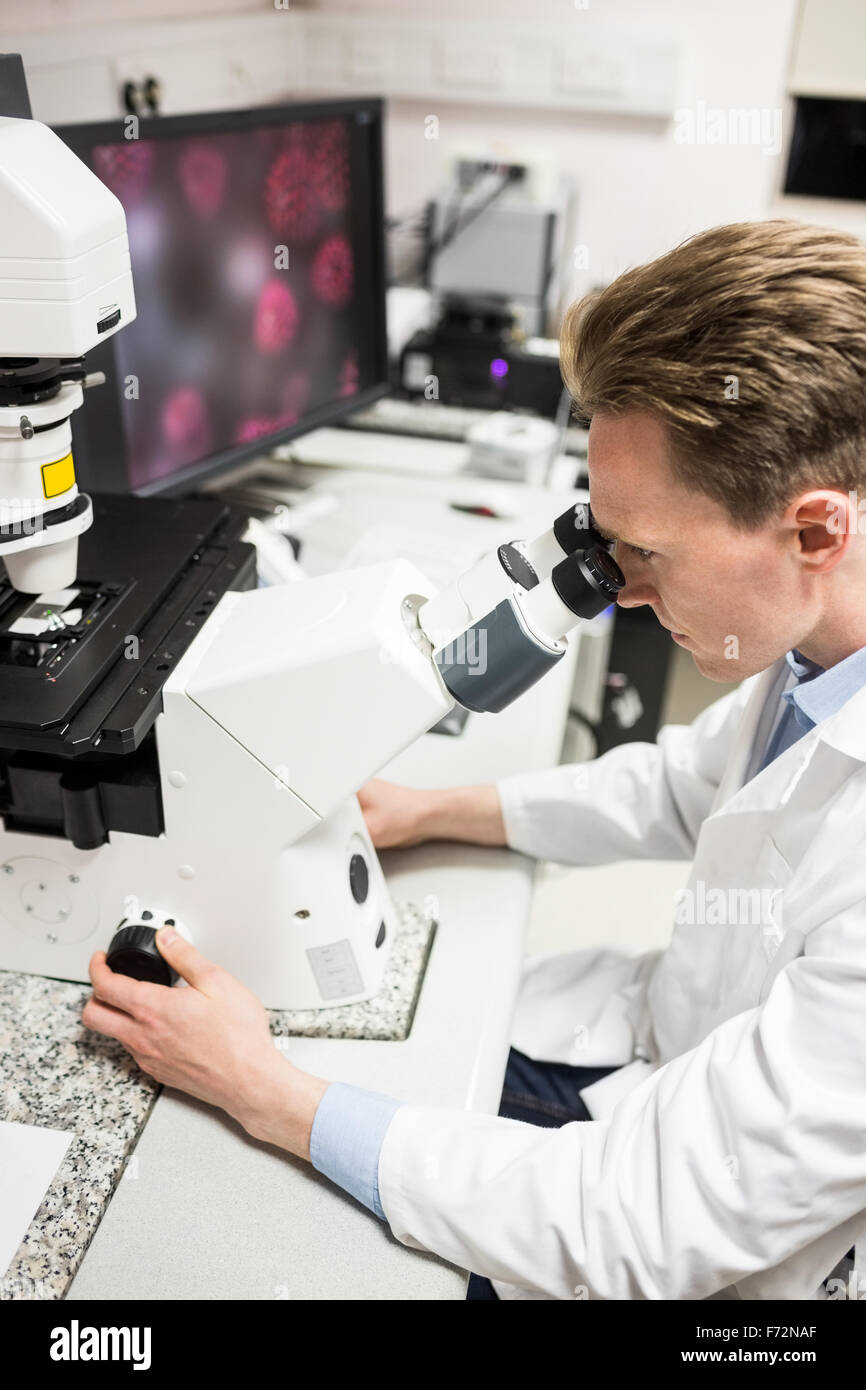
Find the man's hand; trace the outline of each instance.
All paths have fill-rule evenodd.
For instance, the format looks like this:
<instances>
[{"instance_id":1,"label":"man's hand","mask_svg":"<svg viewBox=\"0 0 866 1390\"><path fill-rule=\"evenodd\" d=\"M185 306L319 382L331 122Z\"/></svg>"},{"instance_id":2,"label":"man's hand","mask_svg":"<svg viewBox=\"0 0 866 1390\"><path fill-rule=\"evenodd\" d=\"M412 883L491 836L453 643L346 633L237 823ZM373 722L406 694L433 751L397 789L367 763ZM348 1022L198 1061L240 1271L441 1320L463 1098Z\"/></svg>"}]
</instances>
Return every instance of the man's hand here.
<instances>
[{"instance_id":1,"label":"man's hand","mask_svg":"<svg viewBox=\"0 0 866 1390\"><path fill-rule=\"evenodd\" d=\"M416 845L430 837L426 822L430 803L437 793L398 785L382 779L373 779L364 785L357 794L374 846L385 848Z\"/></svg>"},{"instance_id":2,"label":"man's hand","mask_svg":"<svg viewBox=\"0 0 866 1390\"><path fill-rule=\"evenodd\" d=\"M94 954L89 965L94 994L84 1007L83 1022L94 1031L117 1039L129 1051L141 1069L159 1081L227 1111L252 1135L308 1159L310 1131L317 1105L329 1083L300 1071L276 1051L263 1007L253 993L170 928L162 928L156 938L159 951L190 987L171 988L138 980L110 971L103 951Z\"/></svg>"},{"instance_id":3,"label":"man's hand","mask_svg":"<svg viewBox=\"0 0 866 1390\"><path fill-rule=\"evenodd\" d=\"M378 848L413 846L431 839L456 840L491 846L505 845L507 839L496 785L485 785L438 789L417 789L397 785L381 779L372 779L359 790L358 799L374 844Z\"/></svg>"}]
</instances>

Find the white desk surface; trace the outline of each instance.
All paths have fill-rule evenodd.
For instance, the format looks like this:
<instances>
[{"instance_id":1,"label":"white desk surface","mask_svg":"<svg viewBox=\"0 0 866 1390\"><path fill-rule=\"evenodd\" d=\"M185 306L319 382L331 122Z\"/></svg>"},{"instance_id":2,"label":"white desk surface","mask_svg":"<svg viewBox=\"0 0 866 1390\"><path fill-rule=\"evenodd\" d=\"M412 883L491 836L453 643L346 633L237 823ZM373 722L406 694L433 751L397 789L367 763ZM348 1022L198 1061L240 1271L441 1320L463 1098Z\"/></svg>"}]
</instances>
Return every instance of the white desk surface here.
<instances>
[{"instance_id":1,"label":"white desk surface","mask_svg":"<svg viewBox=\"0 0 866 1390\"><path fill-rule=\"evenodd\" d=\"M69 1299L464 1299L467 1275L442 1261L398 1244L385 1224L303 1162L251 1139L228 1117L175 1091L164 1090L68 1294ZM289 1039L288 1056L309 1071L416 1102L497 1112L532 892L533 863L509 850L440 843L381 855L392 894L417 901L435 895L439 924L410 1037L402 1042ZM557 669L500 716L472 716L460 738L426 734L379 774L417 786L491 781L508 773L553 765L559 758L578 648L576 641ZM569 498L534 495L530 502L551 520Z\"/></svg>"}]
</instances>

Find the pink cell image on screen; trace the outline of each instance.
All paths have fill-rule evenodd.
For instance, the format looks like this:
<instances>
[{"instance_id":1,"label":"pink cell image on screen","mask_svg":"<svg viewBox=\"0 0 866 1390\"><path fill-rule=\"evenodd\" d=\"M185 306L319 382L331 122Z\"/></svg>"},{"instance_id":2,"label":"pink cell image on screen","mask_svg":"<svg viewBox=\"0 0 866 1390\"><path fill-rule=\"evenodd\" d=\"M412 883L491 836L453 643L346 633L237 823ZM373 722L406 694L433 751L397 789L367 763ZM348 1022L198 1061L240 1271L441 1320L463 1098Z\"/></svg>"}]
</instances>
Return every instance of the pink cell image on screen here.
<instances>
[{"instance_id":1,"label":"pink cell image on screen","mask_svg":"<svg viewBox=\"0 0 866 1390\"><path fill-rule=\"evenodd\" d=\"M250 443L267 435L273 434L296 424L299 416L294 412L286 412L276 417L251 417L242 422L235 433L235 442L239 444Z\"/></svg>"},{"instance_id":2,"label":"pink cell image on screen","mask_svg":"<svg viewBox=\"0 0 866 1390\"><path fill-rule=\"evenodd\" d=\"M196 141L188 145L180 157L180 177L184 193L191 208L201 217L211 217L219 211L223 203L228 175L226 159L208 143Z\"/></svg>"},{"instance_id":3,"label":"pink cell image on screen","mask_svg":"<svg viewBox=\"0 0 866 1390\"><path fill-rule=\"evenodd\" d=\"M306 146L308 126L306 122L296 121L283 125L263 127L256 132L253 138L262 150L274 154L287 150Z\"/></svg>"},{"instance_id":4,"label":"pink cell image on screen","mask_svg":"<svg viewBox=\"0 0 866 1390\"><path fill-rule=\"evenodd\" d=\"M352 252L348 241L343 235L334 235L323 242L316 255L312 266L311 281L314 293L321 301L337 308L343 307L351 297L354 276Z\"/></svg>"},{"instance_id":5,"label":"pink cell image on screen","mask_svg":"<svg viewBox=\"0 0 866 1390\"><path fill-rule=\"evenodd\" d=\"M314 140L312 158L312 174L317 197L322 207L328 211L338 211L344 208L348 194L349 176L348 142L346 128L342 122L329 122L324 125Z\"/></svg>"},{"instance_id":6,"label":"pink cell image on screen","mask_svg":"<svg viewBox=\"0 0 866 1390\"><path fill-rule=\"evenodd\" d=\"M132 141L125 145L95 146L93 152L93 166L96 174L125 205L132 205L147 192L154 163L154 148L152 143L145 141Z\"/></svg>"},{"instance_id":7,"label":"pink cell image on screen","mask_svg":"<svg viewBox=\"0 0 866 1390\"><path fill-rule=\"evenodd\" d=\"M275 420L264 417L251 417L240 424L235 433L235 442L240 444L247 443L274 432L277 426Z\"/></svg>"},{"instance_id":8,"label":"pink cell image on screen","mask_svg":"<svg viewBox=\"0 0 866 1390\"><path fill-rule=\"evenodd\" d=\"M353 351L348 354L342 364L340 374L340 384L339 393L341 397L352 396L358 392L359 384L359 373L357 357L357 353Z\"/></svg>"},{"instance_id":9,"label":"pink cell image on screen","mask_svg":"<svg viewBox=\"0 0 866 1390\"><path fill-rule=\"evenodd\" d=\"M271 226L279 233L301 240L309 238L316 230L319 219L319 208L311 174L310 162L303 148L299 146L281 153L274 161L267 175L265 187L265 204Z\"/></svg>"},{"instance_id":10,"label":"pink cell image on screen","mask_svg":"<svg viewBox=\"0 0 866 1390\"><path fill-rule=\"evenodd\" d=\"M161 412L161 420L163 436L173 449L191 459L204 455L211 444L212 433L203 392L198 387L186 386L175 389L165 400Z\"/></svg>"},{"instance_id":11,"label":"pink cell image on screen","mask_svg":"<svg viewBox=\"0 0 866 1390\"><path fill-rule=\"evenodd\" d=\"M271 354L283 350L293 339L298 325L299 313L294 294L282 280L272 279L261 289L255 313L254 338L256 345L261 352Z\"/></svg>"},{"instance_id":12,"label":"pink cell image on screen","mask_svg":"<svg viewBox=\"0 0 866 1390\"><path fill-rule=\"evenodd\" d=\"M291 374L286 381L281 391L280 399L283 410L287 413L299 417L307 407L311 389L311 380L308 372L299 371Z\"/></svg>"}]
</instances>

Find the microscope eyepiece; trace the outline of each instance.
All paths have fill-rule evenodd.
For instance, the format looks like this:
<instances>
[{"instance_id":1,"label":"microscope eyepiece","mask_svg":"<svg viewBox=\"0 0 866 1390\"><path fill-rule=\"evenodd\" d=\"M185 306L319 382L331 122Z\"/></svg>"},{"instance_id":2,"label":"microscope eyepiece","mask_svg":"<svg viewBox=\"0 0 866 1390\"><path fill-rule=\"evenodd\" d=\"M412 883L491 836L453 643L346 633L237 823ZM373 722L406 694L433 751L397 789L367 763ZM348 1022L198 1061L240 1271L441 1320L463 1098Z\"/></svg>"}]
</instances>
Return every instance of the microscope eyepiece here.
<instances>
[{"instance_id":1,"label":"microscope eyepiece","mask_svg":"<svg viewBox=\"0 0 866 1390\"><path fill-rule=\"evenodd\" d=\"M595 546L585 552L583 558L588 571L604 592L614 598L625 583L625 578L618 564L605 546Z\"/></svg>"},{"instance_id":2,"label":"microscope eyepiece","mask_svg":"<svg viewBox=\"0 0 866 1390\"><path fill-rule=\"evenodd\" d=\"M578 503L559 516L554 523L552 528L557 542L564 553L568 555L597 546L607 551L611 543L606 540L597 529L589 503Z\"/></svg>"},{"instance_id":3,"label":"microscope eyepiece","mask_svg":"<svg viewBox=\"0 0 866 1390\"><path fill-rule=\"evenodd\" d=\"M616 562L606 549L601 546L594 546L587 550L569 555L553 568L551 578L557 594L564 604L574 613L584 619L594 618L616 599L618 593L625 583L625 578Z\"/></svg>"}]
</instances>

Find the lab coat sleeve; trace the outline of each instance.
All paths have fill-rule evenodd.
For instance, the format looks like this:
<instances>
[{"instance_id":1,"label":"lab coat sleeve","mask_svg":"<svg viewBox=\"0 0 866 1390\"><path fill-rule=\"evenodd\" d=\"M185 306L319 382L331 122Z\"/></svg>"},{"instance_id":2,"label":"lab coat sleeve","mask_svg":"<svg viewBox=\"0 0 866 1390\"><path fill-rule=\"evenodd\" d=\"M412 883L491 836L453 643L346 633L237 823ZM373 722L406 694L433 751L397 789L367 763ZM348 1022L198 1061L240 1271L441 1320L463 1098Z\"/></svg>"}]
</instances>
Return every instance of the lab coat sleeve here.
<instances>
[{"instance_id":1,"label":"lab coat sleeve","mask_svg":"<svg viewBox=\"0 0 866 1390\"><path fill-rule=\"evenodd\" d=\"M753 680L754 676L701 713L690 726L665 725L654 744L638 742L621 745L593 761L509 776L497 782L508 846L531 856L564 864L593 865L629 859L687 859L693 855L700 825L709 813Z\"/></svg>"},{"instance_id":2,"label":"lab coat sleeve","mask_svg":"<svg viewBox=\"0 0 866 1390\"><path fill-rule=\"evenodd\" d=\"M784 1260L824 1235L802 1287L783 1296L809 1298L847 1246L830 1256L827 1243L835 1237L866 1208L866 1052L863 1047L863 1019L866 1015L866 910L859 905L842 925L849 952L839 952L839 922L810 934L810 951L780 970L763 1005L727 1019L692 1050L668 1062L624 1098L605 1120L570 1123L555 1131L496 1117L408 1105L394 1114L380 1153L379 1186L385 1216L398 1240L541 1298L700 1300Z\"/></svg>"}]
</instances>

